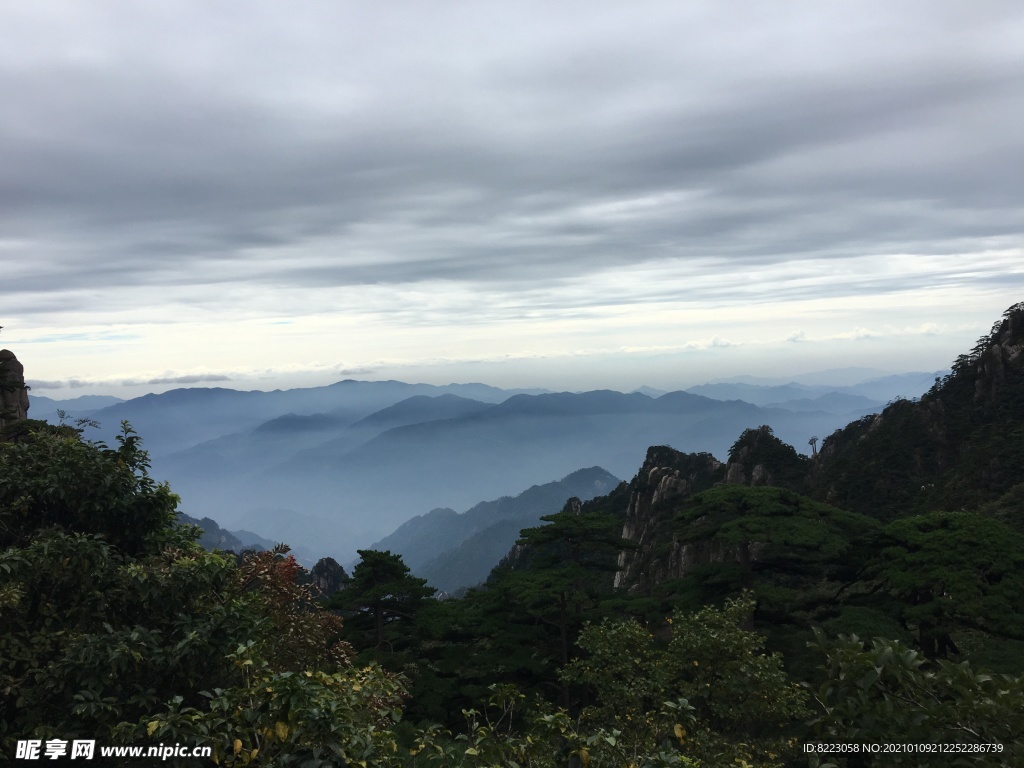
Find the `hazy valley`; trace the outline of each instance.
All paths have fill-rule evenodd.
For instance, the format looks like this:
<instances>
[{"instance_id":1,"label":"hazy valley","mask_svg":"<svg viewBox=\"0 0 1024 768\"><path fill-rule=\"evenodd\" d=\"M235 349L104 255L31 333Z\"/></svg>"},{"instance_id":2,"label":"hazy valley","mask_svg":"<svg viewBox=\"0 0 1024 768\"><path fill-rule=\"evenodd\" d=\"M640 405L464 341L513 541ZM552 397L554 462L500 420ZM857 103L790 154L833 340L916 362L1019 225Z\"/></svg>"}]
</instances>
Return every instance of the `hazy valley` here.
<instances>
[{"instance_id":1,"label":"hazy valley","mask_svg":"<svg viewBox=\"0 0 1024 768\"><path fill-rule=\"evenodd\" d=\"M194 518L211 518L224 528L249 530L269 540L288 542L307 565L326 555L351 563L357 550L382 540L412 518L443 508L464 512L479 503L518 495L532 486L552 483L585 467L599 467L617 478L631 477L649 445L669 445L683 452L708 452L723 460L736 436L745 429L768 424L779 438L808 453L811 436L823 437L850 421L880 410L889 400L920 396L941 373L879 375L852 369L817 375L846 385L741 378L668 393L647 389L630 393L607 391L560 393L501 389L480 384L431 385L346 380L327 387L266 392L208 388L181 389L119 402L95 397L63 402L33 397L32 417L56 420L56 409L64 409L67 419L90 418L100 426L86 429L86 437L111 443L124 419L140 433L153 461L153 477L168 481L182 500L181 510ZM567 494L534 511L534 517L556 511L570 494L590 498L583 492Z\"/></svg>"}]
</instances>

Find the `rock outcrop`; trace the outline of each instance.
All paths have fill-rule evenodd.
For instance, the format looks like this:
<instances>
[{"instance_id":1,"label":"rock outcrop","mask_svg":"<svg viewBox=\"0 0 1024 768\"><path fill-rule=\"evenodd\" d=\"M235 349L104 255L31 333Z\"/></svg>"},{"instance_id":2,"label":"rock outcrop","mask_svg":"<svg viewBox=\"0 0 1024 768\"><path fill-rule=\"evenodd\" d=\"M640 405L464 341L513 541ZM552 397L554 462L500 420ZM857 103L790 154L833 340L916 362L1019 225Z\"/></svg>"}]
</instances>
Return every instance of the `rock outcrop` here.
<instances>
[{"instance_id":1,"label":"rock outcrop","mask_svg":"<svg viewBox=\"0 0 1024 768\"><path fill-rule=\"evenodd\" d=\"M615 588L633 588L654 575L646 572L651 546L661 539L660 533L665 523L670 520L675 507L673 503L711 487L724 479L724 465L708 453L684 454L666 446L656 446L648 449L644 463L630 485L630 498L621 537L639 545L635 550L626 550L620 553L614 583ZM681 559L693 556L680 552Z\"/></svg>"},{"instance_id":2,"label":"rock outcrop","mask_svg":"<svg viewBox=\"0 0 1024 768\"><path fill-rule=\"evenodd\" d=\"M976 374L974 396L974 401L996 400L1006 388L1008 368L1019 368L1024 360L1024 302L1008 309L1002 320L994 326L989 337L980 340L972 357Z\"/></svg>"},{"instance_id":3,"label":"rock outcrop","mask_svg":"<svg viewBox=\"0 0 1024 768\"><path fill-rule=\"evenodd\" d=\"M683 523L678 515L691 498L717 486L778 486L801 492L807 487L807 477L811 461L774 436L770 427L763 426L744 431L730 450L728 464L723 464L709 454L684 454L664 446L650 448L643 466L630 485L630 499L621 537L635 543L638 547L620 553L614 587L640 593L667 581L684 577L696 568L717 563L737 563L744 573L763 556L764 544L756 538L737 541L729 537L722 539L712 535L723 523L700 515Z\"/></svg>"},{"instance_id":4,"label":"rock outcrop","mask_svg":"<svg viewBox=\"0 0 1024 768\"><path fill-rule=\"evenodd\" d=\"M775 437L770 426L764 425L754 429L745 430L730 450L725 482L727 484L758 486L780 486L803 492L806 488L810 461L796 452L794 448Z\"/></svg>"},{"instance_id":5,"label":"rock outcrop","mask_svg":"<svg viewBox=\"0 0 1024 768\"><path fill-rule=\"evenodd\" d=\"M328 597L343 589L348 581L349 577L343 567L334 558L324 557L319 560L310 572L310 576L313 584L322 596Z\"/></svg>"},{"instance_id":6,"label":"rock outcrop","mask_svg":"<svg viewBox=\"0 0 1024 768\"><path fill-rule=\"evenodd\" d=\"M0 353L0 428L18 419L25 419L30 406L28 394L28 388L25 384L24 373L24 368L11 350L3 349Z\"/></svg>"}]
</instances>

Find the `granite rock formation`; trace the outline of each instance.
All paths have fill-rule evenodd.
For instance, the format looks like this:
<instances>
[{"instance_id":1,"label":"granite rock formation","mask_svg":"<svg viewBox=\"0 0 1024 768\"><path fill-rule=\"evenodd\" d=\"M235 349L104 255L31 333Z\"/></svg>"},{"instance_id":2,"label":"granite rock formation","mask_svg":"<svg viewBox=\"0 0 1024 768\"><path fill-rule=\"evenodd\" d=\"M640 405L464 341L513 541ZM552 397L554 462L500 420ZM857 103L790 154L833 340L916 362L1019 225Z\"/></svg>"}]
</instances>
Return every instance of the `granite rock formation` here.
<instances>
[{"instance_id":1,"label":"granite rock formation","mask_svg":"<svg viewBox=\"0 0 1024 768\"><path fill-rule=\"evenodd\" d=\"M0 428L18 419L25 419L30 406L28 394L28 388L25 384L24 373L24 368L11 350L3 349L0 353Z\"/></svg>"},{"instance_id":2,"label":"granite rock formation","mask_svg":"<svg viewBox=\"0 0 1024 768\"><path fill-rule=\"evenodd\" d=\"M614 587L634 589L642 583L662 580L663 574L650 573L653 546L664 539L663 527L669 523L679 501L723 481L725 466L708 453L685 454L664 445L649 448L644 464L630 485L630 497L621 538L637 543L637 549L620 552ZM700 558L691 551L677 557L688 562Z\"/></svg>"}]
</instances>

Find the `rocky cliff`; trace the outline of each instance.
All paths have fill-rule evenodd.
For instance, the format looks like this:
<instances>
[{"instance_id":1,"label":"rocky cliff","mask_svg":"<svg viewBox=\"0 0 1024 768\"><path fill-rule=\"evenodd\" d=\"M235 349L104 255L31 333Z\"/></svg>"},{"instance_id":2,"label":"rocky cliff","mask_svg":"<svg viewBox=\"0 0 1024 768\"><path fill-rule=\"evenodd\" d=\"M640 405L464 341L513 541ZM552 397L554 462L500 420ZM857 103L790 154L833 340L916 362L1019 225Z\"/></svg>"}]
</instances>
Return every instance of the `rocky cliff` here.
<instances>
[{"instance_id":1,"label":"rocky cliff","mask_svg":"<svg viewBox=\"0 0 1024 768\"><path fill-rule=\"evenodd\" d=\"M310 571L310 576L312 583L323 597L329 597L346 587L349 577L344 568L334 559L330 557L320 559Z\"/></svg>"},{"instance_id":2,"label":"rocky cliff","mask_svg":"<svg viewBox=\"0 0 1024 768\"><path fill-rule=\"evenodd\" d=\"M681 578L697 567L714 563L734 562L747 566L759 555L759 543L755 541L726 543L712 538L690 537L690 531L677 529L678 513L688 499L715 486L727 485L780 487L800 492L808 491L811 462L775 436L769 426L761 426L744 431L730 449L728 463L724 464L707 453L684 454L664 446L649 448L644 464L630 485L630 497L621 537L637 544L637 548L620 553L614 587L640 591L670 579Z\"/></svg>"},{"instance_id":3,"label":"rocky cliff","mask_svg":"<svg viewBox=\"0 0 1024 768\"><path fill-rule=\"evenodd\" d=\"M679 550L668 557L673 564L657 564L653 557L653 548L663 543L666 526L671 520L678 503L693 494L709 488L722 481L726 474L726 467L709 453L684 454L666 446L649 447L644 463L629 485L629 500L622 532L622 538L635 543L638 548L620 553L614 587L636 589L644 582L659 581L667 577L665 569L675 569L680 559L690 561L704 557L705 553Z\"/></svg>"},{"instance_id":4,"label":"rocky cliff","mask_svg":"<svg viewBox=\"0 0 1024 768\"><path fill-rule=\"evenodd\" d=\"M3 349L0 353L0 428L18 419L25 419L30 406L28 394L28 388L25 384L24 373L24 368L11 350Z\"/></svg>"},{"instance_id":5,"label":"rocky cliff","mask_svg":"<svg viewBox=\"0 0 1024 768\"><path fill-rule=\"evenodd\" d=\"M745 431L729 453L733 460L726 466L707 454L682 454L665 447L651 448L639 473L630 484L622 536L637 546L620 552L613 586L630 593L654 596L677 592L689 599L714 600L732 590L755 589L764 601L769 594L788 600L802 591L817 591L830 579L829 570L850 545L877 524L873 520L823 504L793 489L765 484L781 478L803 487L807 475L794 474L797 468L807 472L806 461L764 428Z\"/></svg>"}]
</instances>

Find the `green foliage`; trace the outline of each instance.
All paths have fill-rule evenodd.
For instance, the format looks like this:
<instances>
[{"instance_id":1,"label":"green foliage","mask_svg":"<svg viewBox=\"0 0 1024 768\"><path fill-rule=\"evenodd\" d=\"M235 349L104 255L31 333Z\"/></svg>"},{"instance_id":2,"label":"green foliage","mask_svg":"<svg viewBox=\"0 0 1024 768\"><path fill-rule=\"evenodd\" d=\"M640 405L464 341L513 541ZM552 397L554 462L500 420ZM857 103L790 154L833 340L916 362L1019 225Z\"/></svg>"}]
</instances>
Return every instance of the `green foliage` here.
<instances>
[{"instance_id":1,"label":"green foliage","mask_svg":"<svg viewBox=\"0 0 1024 768\"><path fill-rule=\"evenodd\" d=\"M188 532L172 527L175 496L146 476L146 457L133 433L126 428L117 450L82 443L77 436L41 430L16 443L0 443L0 527L4 549L0 553L0 616L5 630L0 637L0 718L11 735L39 728L60 735L106 733L118 717L133 717L170 695L219 676L210 654L224 634L249 632L254 622L240 606L214 598L231 582L232 561L197 551Z\"/></svg>"},{"instance_id":2,"label":"green foliage","mask_svg":"<svg viewBox=\"0 0 1024 768\"><path fill-rule=\"evenodd\" d=\"M541 517L545 525L525 529L521 532L519 544L527 548L531 561L542 567L550 568L562 564L569 568L585 569L592 572L601 571L610 572L615 570L615 559L619 551L630 544L621 539L621 522L612 515L592 510L584 511L584 506L577 497L569 500L559 513Z\"/></svg>"},{"instance_id":3,"label":"green foliage","mask_svg":"<svg viewBox=\"0 0 1024 768\"><path fill-rule=\"evenodd\" d=\"M396 678L372 666L360 669L350 667L337 671L274 672L266 661L256 654L252 644L240 646L228 658L238 670L238 685L201 692L207 701L203 707L186 707L179 696L172 700L166 710L152 714L135 724L124 723L117 728L117 737L127 742L195 743L213 746L215 763L228 766L261 765L329 768L339 765L390 765L398 745L389 729L400 717L404 691Z\"/></svg>"},{"instance_id":4,"label":"green foliage","mask_svg":"<svg viewBox=\"0 0 1024 768\"><path fill-rule=\"evenodd\" d=\"M743 628L750 621L755 601L746 596L727 602L724 609L705 608L689 616L677 611L668 622L668 645L658 643L654 635L634 620L605 622L585 628L579 643L588 654L567 666L561 673L564 680L587 685L596 701L582 711L581 720L586 726L618 730L620 739L639 755L657 745L664 749L670 746L706 765L741 764L741 760L766 766L779 765L785 756L794 754L793 730L806 713L803 692L786 677L780 656L763 654L763 638ZM685 726L678 720L682 711L691 713L691 725Z\"/></svg>"},{"instance_id":5,"label":"green foliage","mask_svg":"<svg viewBox=\"0 0 1024 768\"><path fill-rule=\"evenodd\" d=\"M127 427L116 450L83 442L59 427L20 434L17 442L0 442L0 626L0 754L14 754L14 740L28 738L92 738L103 744L139 743L162 734L188 734L215 742L221 762L248 762L260 738L268 745L267 729L296 747L267 752L260 765L286 765L293 754L330 755L319 764L336 766L339 753L356 762L395 748L387 727L395 720L403 691L398 681L375 668L355 670L349 662L349 649L336 643L341 622L320 610L306 588L297 584L298 566L284 551L253 556L238 567L234 558L204 551L193 541L198 530L175 526L174 495L146 475L147 459L136 436Z\"/></svg>"},{"instance_id":6,"label":"green foliage","mask_svg":"<svg viewBox=\"0 0 1024 768\"><path fill-rule=\"evenodd\" d=\"M928 658L936 658L958 653L954 638L955 631L967 628L998 637L1024 638L1024 537L997 520L973 513L959 512L938 512L895 521L886 527L876 542L877 554L868 564L864 575L896 598L900 619L917 630L919 647Z\"/></svg>"},{"instance_id":7,"label":"green foliage","mask_svg":"<svg viewBox=\"0 0 1024 768\"><path fill-rule=\"evenodd\" d=\"M68 532L98 535L128 555L150 554L167 541L178 499L167 486L156 483L148 474L148 456L141 450L139 437L125 423L116 450L83 442L74 430L58 428L35 432L16 442L3 442L0 448L0 547L23 546L41 529L55 527Z\"/></svg>"},{"instance_id":8,"label":"green foliage","mask_svg":"<svg viewBox=\"0 0 1024 768\"><path fill-rule=\"evenodd\" d=\"M512 684L530 694L553 696L559 689L555 673L561 657L562 637L557 620L548 622L548 609L534 604L527 588L530 575L505 571L489 583L486 589L472 590L464 598L432 603L417 619L418 632L415 653L417 673L412 685L413 698L409 716L421 719L427 714L433 720L452 727L458 725L460 709L478 706L492 684Z\"/></svg>"},{"instance_id":9,"label":"green foliage","mask_svg":"<svg viewBox=\"0 0 1024 768\"><path fill-rule=\"evenodd\" d=\"M445 768L559 768L609 768L623 766L639 768L660 768L670 766L681 768L697 768L697 764L682 755L671 745L662 747L652 744L639 749L614 728L588 727L564 711L544 705L532 708L524 706L524 696L512 686L491 686L491 695L481 710L464 709L465 730L457 735L439 726L432 726L420 732L409 752L412 756L409 766L441 766ZM676 723L679 733L685 733L682 723L690 720L684 704L681 712L669 703L657 717Z\"/></svg>"},{"instance_id":10,"label":"green foliage","mask_svg":"<svg viewBox=\"0 0 1024 768\"><path fill-rule=\"evenodd\" d=\"M933 439L921 440L922 436L934 435L938 414L928 404L900 400L888 405L880 415L864 417L830 436L821 450L816 480L820 495L838 506L883 520L888 520L928 503L930 487L934 486L939 467L948 460L941 451L945 444Z\"/></svg>"},{"instance_id":11,"label":"green foliage","mask_svg":"<svg viewBox=\"0 0 1024 768\"><path fill-rule=\"evenodd\" d=\"M994 518L1014 529L1018 534L1024 534L1024 481L1013 486L998 499L985 505L979 510L981 514Z\"/></svg>"},{"instance_id":12,"label":"green foliage","mask_svg":"<svg viewBox=\"0 0 1024 768\"><path fill-rule=\"evenodd\" d=\"M855 636L829 642L820 634L814 645L824 656L828 677L813 696L821 711L813 722L820 740L828 742L891 744L947 744L992 745L996 751L963 754L891 753L879 757L889 766L1004 766L1021 764L1024 759L1024 678L978 673L966 662L928 664L921 654L895 641L876 639L868 648ZM860 757L852 757L838 764L851 766L873 764Z\"/></svg>"},{"instance_id":13,"label":"green foliage","mask_svg":"<svg viewBox=\"0 0 1024 768\"><path fill-rule=\"evenodd\" d=\"M765 469L770 485L802 492L808 491L808 473L810 462L806 457L798 453L794 448L775 437L770 426L764 425L757 428L745 430L731 447L728 455L730 463L735 462L743 465L747 473L752 473L755 466L762 465Z\"/></svg>"},{"instance_id":14,"label":"green foliage","mask_svg":"<svg viewBox=\"0 0 1024 768\"><path fill-rule=\"evenodd\" d=\"M485 588L471 590L462 600L433 601L418 613L415 623L405 628L412 633L402 669L412 680L409 716L418 721L432 719L452 728L459 726L459 710L477 706L492 684L511 684L528 694L556 698L566 707L570 702L569 694L557 677L557 668L576 655L575 640L585 621L603 616L612 595L611 582L620 540L621 522L600 507L572 499L561 512L543 519L548 524L523 531L520 545L506 564L495 570ZM602 497L596 504L603 505L608 497Z\"/></svg>"},{"instance_id":15,"label":"green foliage","mask_svg":"<svg viewBox=\"0 0 1024 768\"><path fill-rule=\"evenodd\" d=\"M395 650L395 641L403 636L401 623L411 621L421 606L423 601L435 592L424 580L414 577L399 555L373 550L359 550L360 562L356 565L350 582L331 598L330 606L348 611L348 636L361 648Z\"/></svg>"},{"instance_id":16,"label":"green foliage","mask_svg":"<svg viewBox=\"0 0 1024 768\"><path fill-rule=\"evenodd\" d=\"M845 552L851 539L875 528L876 524L869 518L840 510L787 490L775 487L751 488L744 486L723 486L698 495L681 505L675 520L676 538L681 541L702 541L714 539L724 544L736 545L756 543L760 545L756 562L751 563L751 568L766 562L795 573L818 570L823 562L837 559ZM772 549L778 550L774 556L769 556Z\"/></svg>"},{"instance_id":17,"label":"green foliage","mask_svg":"<svg viewBox=\"0 0 1024 768\"><path fill-rule=\"evenodd\" d=\"M869 518L837 509L782 488L727 485L708 490L678 502L672 520L660 537L661 547L649 547L642 553L638 570L645 574L667 572L672 577L652 586L646 600L635 603L649 619L677 608L695 610L706 604L718 604L748 588L757 596L756 627L768 635L769 648L787 653L790 668L809 675L801 651L810 637L810 626L837 618L840 608L834 598L859 571L860 542L879 525Z\"/></svg>"},{"instance_id":18,"label":"green foliage","mask_svg":"<svg viewBox=\"0 0 1024 768\"><path fill-rule=\"evenodd\" d=\"M37 440L39 434L48 434L53 436L74 437L79 436L80 432L71 426L63 425L51 425L44 421L27 418L11 422L0 428L0 443L18 443L31 442Z\"/></svg>"},{"instance_id":19,"label":"green foliage","mask_svg":"<svg viewBox=\"0 0 1024 768\"><path fill-rule=\"evenodd\" d=\"M568 663L574 652L574 641L584 622L599 608L602 598L610 594L618 553L631 545L620 537L621 523L613 516L599 512L584 512L578 499L570 499L561 512L541 518L547 525L522 530L519 544L523 549L527 566L500 573L498 578L506 581L505 594L528 616L550 629L548 647L554 648L559 664Z\"/></svg>"}]
</instances>

